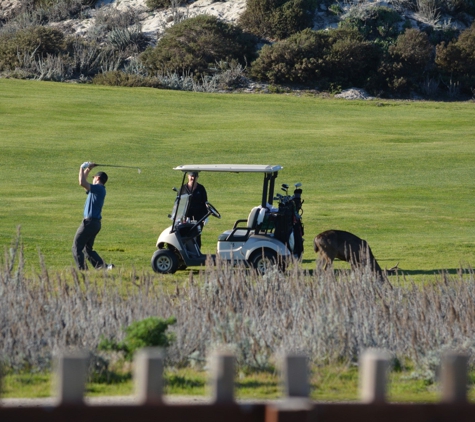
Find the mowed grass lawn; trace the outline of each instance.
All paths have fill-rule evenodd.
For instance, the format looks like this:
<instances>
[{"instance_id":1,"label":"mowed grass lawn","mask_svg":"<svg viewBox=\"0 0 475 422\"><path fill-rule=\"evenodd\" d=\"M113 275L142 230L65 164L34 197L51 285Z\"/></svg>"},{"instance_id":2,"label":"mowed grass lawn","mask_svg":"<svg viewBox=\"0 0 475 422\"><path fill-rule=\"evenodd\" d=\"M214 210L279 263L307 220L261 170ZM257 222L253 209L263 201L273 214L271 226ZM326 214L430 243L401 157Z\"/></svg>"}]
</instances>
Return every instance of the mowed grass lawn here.
<instances>
[{"instance_id":1,"label":"mowed grass lawn","mask_svg":"<svg viewBox=\"0 0 475 422\"><path fill-rule=\"evenodd\" d=\"M103 168L109 175L102 231L96 240L96 248L106 260L119 268L151 271L150 260L159 233L166 227L175 196L171 188L181 183L181 173L172 170L176 165L213 163L279 164L284 167L278 178L279 183L303 183L305 238L304 266L312 269L316 263L311 241L318 232L333 228L350 231L367 240L382 267L391 267L397 262L405 273L413 276L473 266L475 259L474 163L475 159L475 104L375 100L371 101L348 101L286 95L208 94L146 89L132 89L0 79L0 199L0 237L2 246L8 248L20 224L28 268L38 268L38 251L42 252L48 269L65 270L72 266L71 243L81 219L85 196L77 181L78 167L84 161L135 166L142 170L141 175L134 169ZM203 234L204 252L214 253L218 234L230 228L237 218L246 218L249 210L260 202L262 179L260 175L203 173L199 179L207 188L210 202L223 214L221 220L211 218Z\"/></svg>"}]
</instances>

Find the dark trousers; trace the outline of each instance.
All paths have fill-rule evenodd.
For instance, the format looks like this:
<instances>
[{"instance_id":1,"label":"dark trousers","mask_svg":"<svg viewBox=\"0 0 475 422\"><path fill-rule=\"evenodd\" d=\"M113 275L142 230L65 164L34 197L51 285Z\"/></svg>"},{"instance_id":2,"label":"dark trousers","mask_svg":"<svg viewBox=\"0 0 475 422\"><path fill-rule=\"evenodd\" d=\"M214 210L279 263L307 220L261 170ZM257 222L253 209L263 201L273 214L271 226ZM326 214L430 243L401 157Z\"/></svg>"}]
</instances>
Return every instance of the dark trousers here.
<instances>
[{"instance_id":1,"label":"dark trousers","mask_svg":"<svg viewBox=\"0 0 475 422\"><path fill-rule=\"evenodd\" d=\"M84 219L78 229L73 242L72 253L78 269L83 270L87 269L85 262L85 257L95 269L105 266L104 262L97 252L93 250L93 247L96 236L101 229L101 220L97 219Z\"/></svg>"},{"instance_id":2,"label":"dark trousers","mask_svg":"<svg viewBox=\"0 0 475 422\"><path fill-rule=\"evenodd\" d=\"M201 223L199 226L200 233L196 238L197 243L201 251L202 242L201 241L201 233L204 226L204 223Z\"/></svg>"}]
</instances>

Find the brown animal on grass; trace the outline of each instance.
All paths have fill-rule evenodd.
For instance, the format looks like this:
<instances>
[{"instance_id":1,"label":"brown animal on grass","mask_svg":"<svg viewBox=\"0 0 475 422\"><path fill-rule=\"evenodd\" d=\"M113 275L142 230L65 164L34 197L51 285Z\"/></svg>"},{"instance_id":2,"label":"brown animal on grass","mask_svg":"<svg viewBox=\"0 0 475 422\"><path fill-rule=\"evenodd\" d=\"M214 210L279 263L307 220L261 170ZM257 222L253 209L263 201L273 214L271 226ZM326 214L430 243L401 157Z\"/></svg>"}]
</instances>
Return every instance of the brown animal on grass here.
<instances>
[{"instance_id":1,"label":"brown animal on grass","mask_svg":"<svg viewBox=\"0 0 475 422\"><path fill-rule=\"evenodd\" d=\"M314 249L324 261L324 269L331 265L336 258L350 263L353 269L367 265L370 267L371 271L375 273L380 281L387 280L380 266L374 256L369 245L366 241L351 233L340 230L327 230L317 235L314 239ZM397 269L397 264L396 266L387 271L393 271Z\"/></svg>"}]
</instances>

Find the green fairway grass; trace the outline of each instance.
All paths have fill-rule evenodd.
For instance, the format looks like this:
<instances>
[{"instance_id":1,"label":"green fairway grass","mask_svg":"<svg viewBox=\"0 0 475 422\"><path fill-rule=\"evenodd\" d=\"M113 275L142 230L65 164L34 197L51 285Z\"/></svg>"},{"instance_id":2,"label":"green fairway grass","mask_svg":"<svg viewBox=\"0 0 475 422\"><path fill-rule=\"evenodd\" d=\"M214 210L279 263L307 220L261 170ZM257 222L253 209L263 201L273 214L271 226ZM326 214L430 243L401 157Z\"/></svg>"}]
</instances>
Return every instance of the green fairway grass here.
<instances>
[{"instance_id":1,"label":"green fairway grass","mask_svg":"<svg viewBox=\"0 0 475 422\"><path fill-rule=\"evenodd\" d=\"M49 270L66 270L72 265L71 243L82 216L85 195L77 180L79 166L84 161L140 167L141 175L134 169L98 168L108 173L107 196L103 212L103 228L96 241L96 248L107 262L113 262L118 268L151 270L150 261L158 235L167 226L175 195L171 188L181 183L181 173L172 170L176 165L213 163L279 164L285 167L277 179L278 183L303 183L305 238L304 266L311 269L316 264L311 240L320 232L331 228L347 230L367 240L383 269L397 264L408 275L417 276L472 266L475 260L474 188L475 128L475 107L473 102L451 103L376 100L368 101L351 101L281 95L231 94L207 94L139 88L122 88L0 79L0 145L1 149L0 184L0 238L2 247L9 247L20 224L28 268L38 267L38 250L42 255ZM262 175L203 173L200 177L208 192L209 200L222 214L221 220L211 217L203 235L204 253L215 253L218 234L232 227L235 220L246 217L252 207L260 203Z\"/></svg>"},{"instance_id":2,"label":"green fairway grass","mask_svg":"<svg viewBox=\"0 0 475 422\"><path fill-rule=\"evenodd\" d=\"M351 401L356 402L360 400L358 367L341 365L332 365L317 368L313 372L310 381L310 396L313 400L334 402ZM388 402L397 403L435 403L440 401L441 395L440 383L429 383L423 380L411 379L409 371L400 372L392 370L388 375L387 398ZM275 373L256 372L251 374L240 374L236 382L236 398L241 399L252 399L258 401L280 399L285 396L279 374ZM45 398L56 394L52 387L52 374L45 374L24 373L6 375L3 380L2 398L15 398L19 397L34 398ZM207 388L208 376L207 372L186 368L169 370L165 372L165 395L202 396L209 396L211 391ZM85 395L89 397L110 396L129 396L134 394L133 380L129 377L123 380L107 383L87 383ZM475 403L475 390L472 383L468 386L467 397L470 403ZM470 379L474 378L472 373Z\"/></svg>"}]
</instances>

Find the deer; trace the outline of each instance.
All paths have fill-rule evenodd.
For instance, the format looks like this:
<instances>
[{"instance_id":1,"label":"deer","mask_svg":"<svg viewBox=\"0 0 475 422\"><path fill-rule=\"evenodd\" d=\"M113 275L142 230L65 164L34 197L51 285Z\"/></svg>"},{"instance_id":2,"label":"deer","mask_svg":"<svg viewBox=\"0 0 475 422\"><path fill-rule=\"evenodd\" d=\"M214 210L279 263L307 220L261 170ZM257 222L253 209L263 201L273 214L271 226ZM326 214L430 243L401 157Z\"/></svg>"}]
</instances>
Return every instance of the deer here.
<instances>
[{"instance_id":1,"label":"deer","mask_svg":"<svg viewBox=\"0 0 475 422\"><path fill-rule=\"evenodd\" d=\"M327 230L317 235L314 239L314 249L315 253L319 253L320 257L324 259L324 271L333 263L335 258L345 261L350 263L352 269L363 267L365 264L369 266L372 272L376 274L379 281L384 282L387 278L384 273L373 254L369 245L366 241L349 232L340 230ZM398 264L387 271L394 271L398 268Z\"/></svg>"}]
</instances>

